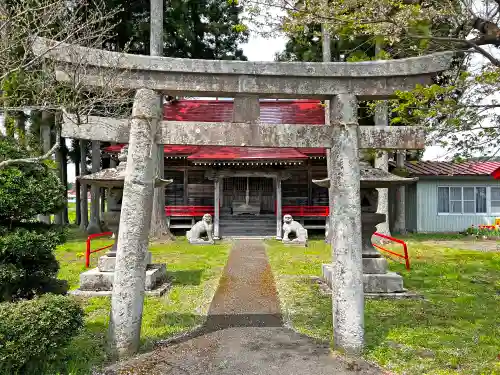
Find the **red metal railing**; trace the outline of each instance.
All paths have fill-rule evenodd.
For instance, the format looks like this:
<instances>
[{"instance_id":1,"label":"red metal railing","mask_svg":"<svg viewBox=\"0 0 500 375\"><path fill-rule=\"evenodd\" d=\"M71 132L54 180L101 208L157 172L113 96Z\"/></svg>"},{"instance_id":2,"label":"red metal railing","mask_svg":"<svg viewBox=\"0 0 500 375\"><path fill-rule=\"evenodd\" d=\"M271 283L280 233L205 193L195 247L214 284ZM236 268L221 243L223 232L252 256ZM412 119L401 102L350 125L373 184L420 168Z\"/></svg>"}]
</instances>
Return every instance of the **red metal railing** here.
<instances>
[{"instance_id":1,"label":"red metal railing","mask_svg":"<svg viewBox=\"0 0 500 375\"><path fill-rule=\"evenodd\" d=\"M91 240L99 237L110 236L114 233L112 232L102 232L104 233L93 234L88 236L87 239L86 244L85 263L85 267L89 269L90 263L90 254L98 252L107 249L113 246L113 244L100 248L93 250L91 250Z\"/></svg>"},{"instance_id":2,"label":"red metal railing","mask_svg":"<svg viewBox=\"0 0 500 375\"><path fill-rule=\"evenodd\" d=\"M284 215L288 214L297 217L327 217L329 214L329 206L282 206L282 214Z\"/></svg>"},{"instance_id":3,"label":"red metal railing","mask_svg":"<svg viewBox=\"0 0 500 375\"><path fill-rule=\"evenodd\" d=\"M407 248L407 244L404 241L376 232L373 234L378 237L386 239L399 244L403 245L403 247L404 255L399 254L394 252L379 245L375 244L373 244L373 246L380 250L391 254L397 257L405 259L405 266L407 270L410 270L410 262Z\"/></svg>"},{"instance_id":4,"label":"red metal railing","mask_svg":"<svg viewBox=\"0 0 500 375\"><path fill-rule=\"evenodd\" d=\"M214 215L214 206L165 206L165 212L166 216L174 216L197 217L201 217L206 214Z\"/></svg>"}]
</instances>

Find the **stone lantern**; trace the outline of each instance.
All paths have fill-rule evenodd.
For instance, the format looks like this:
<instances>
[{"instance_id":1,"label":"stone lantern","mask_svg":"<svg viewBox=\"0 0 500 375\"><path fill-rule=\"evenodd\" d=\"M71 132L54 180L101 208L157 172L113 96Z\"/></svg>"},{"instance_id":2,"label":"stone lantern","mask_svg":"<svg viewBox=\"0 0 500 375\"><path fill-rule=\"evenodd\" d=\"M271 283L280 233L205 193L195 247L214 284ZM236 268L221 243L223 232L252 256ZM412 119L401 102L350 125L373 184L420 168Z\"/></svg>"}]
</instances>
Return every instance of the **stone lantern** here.
<instances>
[{"instance_id":1,"label":"stone lantern","mask_svg":"<svg viewBox=\"0 0 500 375\"><path fill-rule=\"evenodd\" d=\"M360 162L360 186L362 237L363 279L365 294L381 295L406 292L403 286L403 279L400 275L393 272L388 272L388 261L374 247L371 240L373 233L376 232L376 225L386 220L386 214L377 213L378 197L378 188L388 188L401 185L414 183L419 178L403 178L380 169L374 168L367 162ZM333 268L332 264L324 264L322 268L323 277L332 288ZM327 188L331 187L329 178L320 180L313 180L314 184ZM331 234L331 228L328 228L328 220L327 223L327 242L329 242Z\"/></svg>"},{"instance_id":2,"label":"stone lantern","mask_svg":"<svg viewBox=\"0 0 500 375\"><path fill-rule=\"evenodd\" d=\"M80 288L72 293L82 295L110 295L113 287L114 275L116 260L116 255L123 190L126 168L128 145L125 145L118 156L119 164L116 168L108 168L95 173L78 177L80 182L108 189L108 210L102 214L104 223L109 230L113 232L115 241L113 245L107 253L99 258L98 263L98 267L84 272L80 276ZM164 293L168 288L165 264L152 264L152 254L148 251L146 255L146 277L145 290L147 294L160 295ZM156 178L154 183L156 187L161 187L169 184L173 181Z\"/></svg>"}]
</instances>

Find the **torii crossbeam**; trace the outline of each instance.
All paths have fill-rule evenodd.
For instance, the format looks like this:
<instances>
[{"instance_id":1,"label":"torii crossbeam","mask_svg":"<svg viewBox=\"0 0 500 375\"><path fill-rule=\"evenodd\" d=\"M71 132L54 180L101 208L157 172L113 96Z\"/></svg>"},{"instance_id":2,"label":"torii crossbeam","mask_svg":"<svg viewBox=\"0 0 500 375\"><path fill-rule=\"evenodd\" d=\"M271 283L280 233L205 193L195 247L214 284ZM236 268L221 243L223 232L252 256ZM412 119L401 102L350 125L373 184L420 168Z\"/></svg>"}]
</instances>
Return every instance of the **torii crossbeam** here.
<instances>
[{"instance_id":1,"label":"torii crossbeam","mask_svg":"<svg viewBox=\"0 0 500 375\"><path fill-rule=\"evenodd\" d=\"M296 63L193 60L132 55L96 50L37 38L34 44L34 53L57 61L56 76L61 81L74 81L90 87L113 83L115 89L137 89L131 120L90 117L87 123L76 126L69 115L64 123L63 136L70 137L129 143L129 148L117 253L115 284L112 301L111 326L114 343L119 354L126 355L135 352L138 346L143 303L144 255L146 251L153 192L154 160L157 144L176 144L265 147L329 147L328 160L330 183L330 216L334 270L334 287L332 295L334 339L335 347L344 351L357 354L362 351L364 339L364 302L362 272L359 148L419 149L424 147L424 131L418 127L359 127L357 114L358 100L389 98L397 90L411 90L418 84L429 83L433 74L446 70L451 65L452 53L443 53L408 59L351 63ZM190 123L161 121L160 92L175 95L235 97L233 123ZM317 98L330 100L330 125L273 125L260 122L259 102L260 98ZM78 66L83 67L77 75Z\"/></svg>"}]
</instances>

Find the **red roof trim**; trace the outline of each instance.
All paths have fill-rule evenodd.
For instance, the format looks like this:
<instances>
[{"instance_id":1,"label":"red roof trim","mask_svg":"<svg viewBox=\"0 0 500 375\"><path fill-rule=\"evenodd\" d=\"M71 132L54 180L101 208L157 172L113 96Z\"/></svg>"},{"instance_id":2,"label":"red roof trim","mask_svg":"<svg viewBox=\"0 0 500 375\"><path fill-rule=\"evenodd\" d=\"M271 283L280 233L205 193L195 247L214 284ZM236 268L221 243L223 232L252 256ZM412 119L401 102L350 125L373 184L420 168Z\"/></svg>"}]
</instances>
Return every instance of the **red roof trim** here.
<instances>
[{"instance_id":1,"label":"red roof trim","mask_svg":"<svg viewBox=\"0 0 500 375\"><path fill-rule=\"evenodd\" d=\"M190 155L196 152L200 148L199 146L181 145L164 145L164 151L165 155ZM109 146L104 149L105 152L114 153L119 153L124 146L124 144L120 144L118 145L113 145Z\"/></svg>"},{"instance_id":2,"label":"red roof trim","mask_svg":"<svg viewBox=\"0 0 500 375\"><path fill-rule=\"evenodd\" d=\"M264 148L242 147L237 147L205 146L195 153L188 157L188 160L273 160L277 159L284 160L299 160L308 159L308 156L293 148Z\"/></svg>"}]
</instances>

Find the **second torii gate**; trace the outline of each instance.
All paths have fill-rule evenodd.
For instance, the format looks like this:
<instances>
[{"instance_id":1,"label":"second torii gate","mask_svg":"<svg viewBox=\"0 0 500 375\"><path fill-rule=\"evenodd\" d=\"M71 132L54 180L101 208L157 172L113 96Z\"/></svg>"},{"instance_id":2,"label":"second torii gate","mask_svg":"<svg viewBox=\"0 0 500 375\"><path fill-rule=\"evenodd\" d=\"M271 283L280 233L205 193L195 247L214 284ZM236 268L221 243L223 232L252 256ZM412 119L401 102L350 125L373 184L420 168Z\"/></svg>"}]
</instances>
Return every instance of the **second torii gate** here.
<instances>
[{"instance_id":1,"label":"second torii gate","mask_svg":"<svg viewBox=\"0 0 500 375\"><path fill-rule=\"evenodd\" d=\"M84 139L129 143L129 148L118 243L115 280L112 300L111 327L115 348L121 356L133 353L138 349L142 312L145 268L144 259L148 244L148 234L151 217L156 148L158 144L270 147L329 147L328 166L331 185L329 193L332 252L334 266L333 321L335 347L355 355L362 351L364 338L364 305L362 264L359 149L420 149L424 147L424 129L417 127L396 127L382 128L358 125L358 100L373 100L389 98L396 90L412 90L416 84L429 82L432 74L448 69L452 56L449 52L398 60L350 63L294 63L194 60L122 54L57 43L39 38L33 46L36 54L58 61L56 76L61 81L74 80L78 64L83 68L77 78L80 84L94 86L109 84L111 75L114 89L132 89L136 90L131 120L91 117L87 123L78 126L67 117L63 129L63 136ZM209 123L161 121L160 93L179 95L235 97L233 123ZM259 113L259 97L284 98L316 98L330 101L330 123L323 126L284 124L280 125L261 123Z\"/></svg>"}]
</instances>

